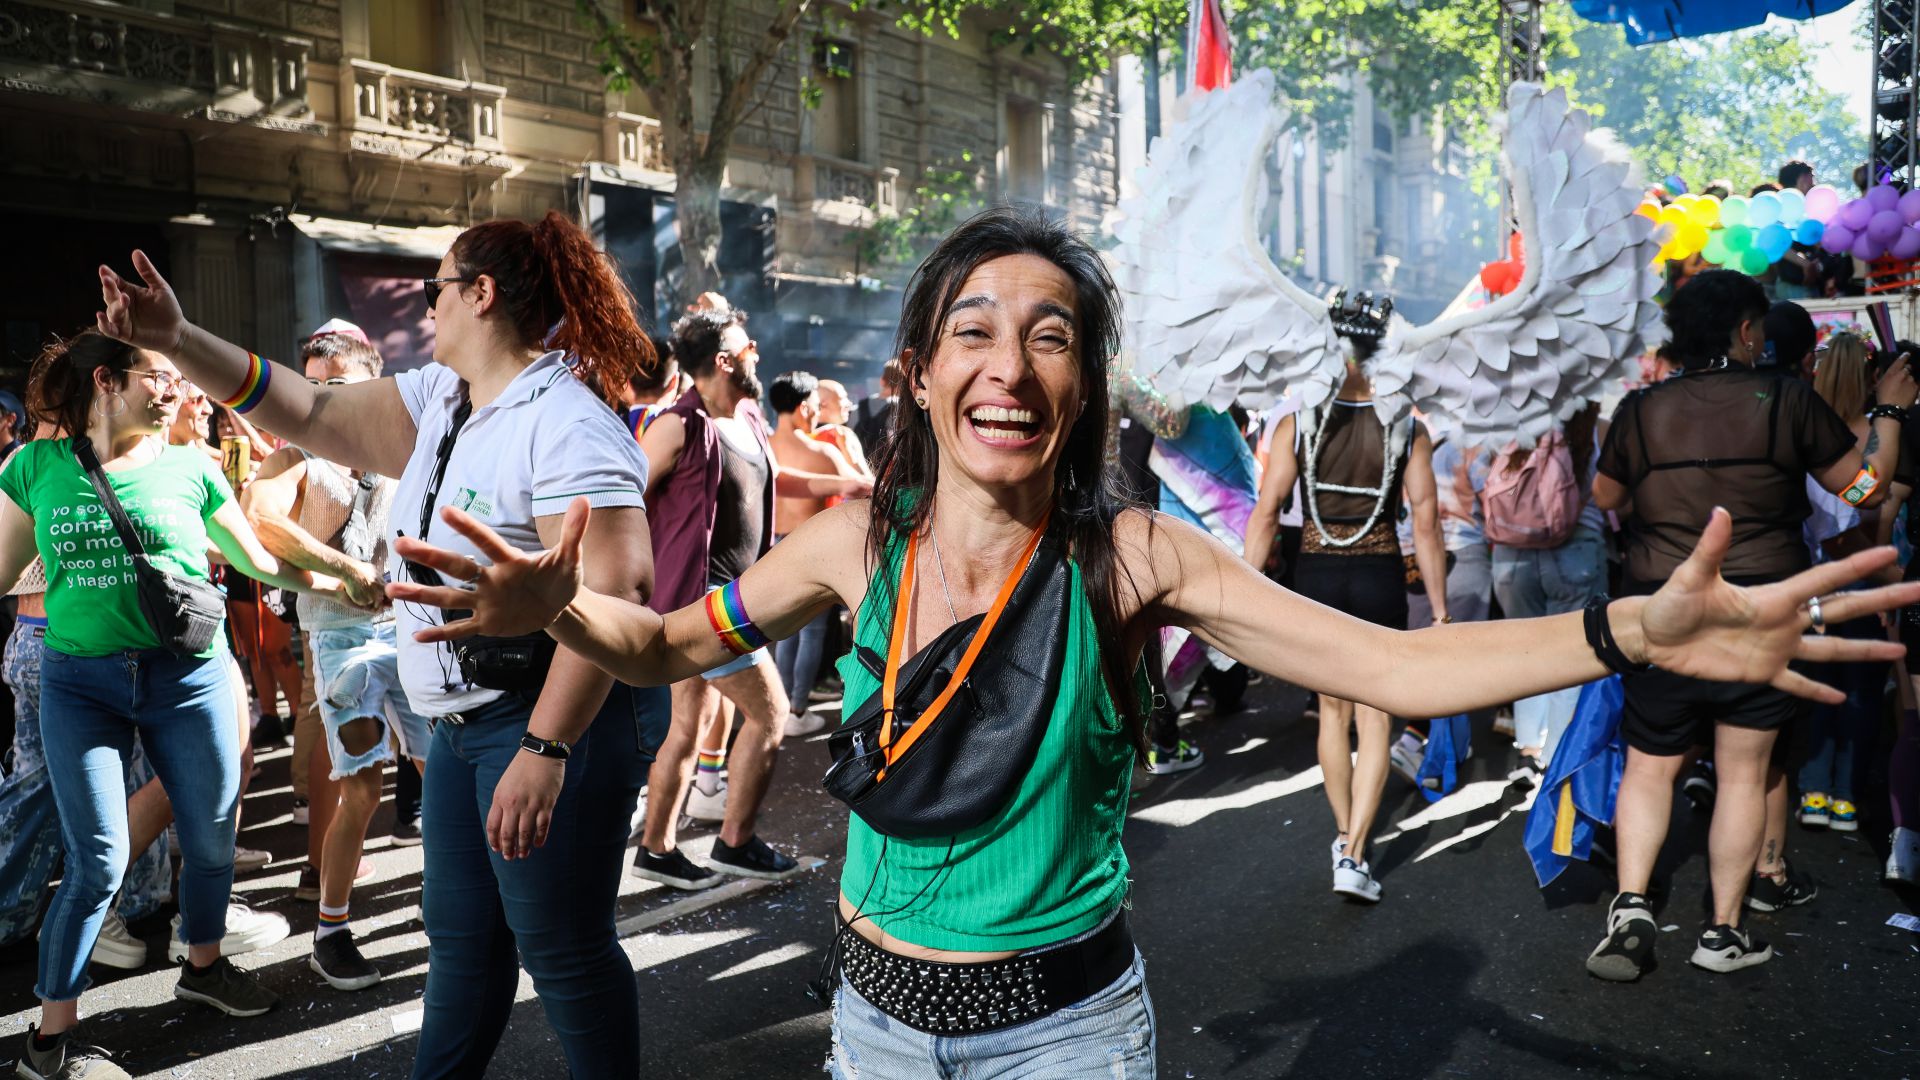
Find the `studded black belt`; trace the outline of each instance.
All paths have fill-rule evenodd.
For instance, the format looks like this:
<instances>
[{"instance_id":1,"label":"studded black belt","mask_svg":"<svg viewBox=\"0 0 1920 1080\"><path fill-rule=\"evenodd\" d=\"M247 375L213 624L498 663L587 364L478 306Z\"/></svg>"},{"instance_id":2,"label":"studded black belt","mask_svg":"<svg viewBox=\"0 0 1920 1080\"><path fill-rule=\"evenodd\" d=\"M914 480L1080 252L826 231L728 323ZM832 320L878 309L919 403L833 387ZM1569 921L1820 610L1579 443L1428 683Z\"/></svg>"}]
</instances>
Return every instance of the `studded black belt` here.
<instances>
[{"instance_id":1,"label":"studded black belt","mask_svg":"<svg viewBox=\"0 0 1920 1080\"><path fill-rule=\"evenodd\" d=\"M988 1032L1039 1019L1091 996L1119 979L1134 962L1136 951L1123 910L1103 928L1085 938L1000 960L977 963L949 963L910 958L889 952L848 931L842 949L841 968L851 988L887 1015L922 1032L947 1036Z\"/></svg>"}]
</instances>

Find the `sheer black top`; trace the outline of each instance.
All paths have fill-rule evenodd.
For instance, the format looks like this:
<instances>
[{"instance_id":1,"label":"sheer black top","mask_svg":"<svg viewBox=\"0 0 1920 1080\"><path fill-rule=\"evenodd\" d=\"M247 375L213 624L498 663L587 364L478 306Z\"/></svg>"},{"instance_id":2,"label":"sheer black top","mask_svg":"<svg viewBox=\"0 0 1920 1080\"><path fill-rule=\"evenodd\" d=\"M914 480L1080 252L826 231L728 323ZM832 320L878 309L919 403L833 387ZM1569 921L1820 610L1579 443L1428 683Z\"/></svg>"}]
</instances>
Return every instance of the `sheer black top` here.
<instances>
[{"instance_id":1,"label":"sheer black top","mask_svg":"<svg viewBox=\"0 0 1920 1080\"><path fill-rule=\"evenodd\" d=\"M1345 548L1325 544L1308 512L1302 549L1311 552L1327 550L1350 554L1399 554L1396 524L1401 502L1405 468L1412 442L1411 433L1387 472L1388 428L1379 421L1372 402L1334 401L1326 406L1313 465L1313 489L1305 497L1318 504L1319 518L1331 535L1345 541L1374 518L1365 538ZM1307 444L1296 422L1297 443L1300 447L1300 475L1305 481L1308 470L1307 456L1316 450ZM1373 494L1382 490L1384 470L1385 495ZM1333 488L1364 489L1360 491L1340 491Z\"/></svg>"},{"instance_id":2,"label":"sheer black top","mask_svg":"<svg viewBox=\"0 0 1920 1080\"><path fill-rule=\"evenodd\" d=\"M1685 373L1629 395L1616 411L1598 462L1598 471L1628 488L1633 505L1628 521L1626 574L1630 591L1652 592L1689 556L1715 505L1726 507L1733 518L1733 539L1722 569L1727 579L1750 583L1778 580L1808 568L1811 559L1800 530L1811 509L1806 494L1806 474L1827 468L1854 448L1856 439L1839 416L1802 380L1736 366L1720 370Z\"/></svg>"}]
</instances>

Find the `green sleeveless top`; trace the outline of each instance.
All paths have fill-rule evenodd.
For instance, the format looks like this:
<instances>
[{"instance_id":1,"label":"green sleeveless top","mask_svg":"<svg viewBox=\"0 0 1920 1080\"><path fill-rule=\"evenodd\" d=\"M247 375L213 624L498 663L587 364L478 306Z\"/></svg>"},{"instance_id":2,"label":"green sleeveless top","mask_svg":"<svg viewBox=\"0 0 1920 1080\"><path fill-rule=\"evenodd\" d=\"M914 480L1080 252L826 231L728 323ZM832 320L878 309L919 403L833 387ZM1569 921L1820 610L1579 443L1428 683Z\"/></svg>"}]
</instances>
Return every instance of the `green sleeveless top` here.
<instances>
[{"instance_id":1,"label":"green sleeveless top","mask_svg":"<svg viewBox=\"0 0 1920 1080\"><path fill-rule=\"evenodd\" d=\"M1078 566L1071 564L1071 601L1063 676L1036 759L1017 792L994 818L955 837L913 840L884 837L852 814L841 891L860 912L892 937L926 948L959 951L1012 951L1047 945L1096 929L1126 897L1129 869L1121 842L1135 752L1108 693L1099 667L1098 638ZM895 591L906 543L897 536L889 545L885 567L876 574L856 622L855 641L884 657L888 649ZM882 682L851 653L837 661L845 686L843 717L852 716Z\"/></svg>"}]
</instances>

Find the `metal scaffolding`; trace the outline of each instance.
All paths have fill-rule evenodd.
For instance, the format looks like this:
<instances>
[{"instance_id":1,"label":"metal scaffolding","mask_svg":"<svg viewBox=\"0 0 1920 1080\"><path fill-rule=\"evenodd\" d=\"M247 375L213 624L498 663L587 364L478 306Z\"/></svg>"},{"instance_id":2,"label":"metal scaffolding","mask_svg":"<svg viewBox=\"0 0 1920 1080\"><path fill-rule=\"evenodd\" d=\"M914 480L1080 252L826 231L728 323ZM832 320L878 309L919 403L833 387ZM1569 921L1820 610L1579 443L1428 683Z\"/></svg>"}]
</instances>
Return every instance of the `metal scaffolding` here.
<instances>
[{"instance_id":1,"label":"metal scaffolding","mask_svg":"<svg viewBox=\"0 0 1920 1080\"><path fill-rule=\"evenodd\" d=\"M1505 89L1517 81L1542 82L1545 76L1541 13L1545 0L1500 0L1499 39L1501 43L1503 79L1499 108L1505 109ZM1499 258L1505 258L1510 237L1516 231L1515 210L1510 182L1502 181L1501 228ZM1920 5L1920 0L1903 0L1907 3Z\"/></svg>"},{"instance_id":2,"label":"metal scaffolding","mask_svg":"<svg viewBox=\"0 0 1920 1080\"><path fill-rule=\"evenodd\" d=\"M1889 181L1903 188L1912 188L1920 178L1915 169L1920 160L1915 138L1920 132L1920 114L1916 108L1916 44L1920 44L1920 0L1876 0L1873 30L1873 107L1869 139L1871 170L1868 184Z\"/></svg>"}]
</instances>

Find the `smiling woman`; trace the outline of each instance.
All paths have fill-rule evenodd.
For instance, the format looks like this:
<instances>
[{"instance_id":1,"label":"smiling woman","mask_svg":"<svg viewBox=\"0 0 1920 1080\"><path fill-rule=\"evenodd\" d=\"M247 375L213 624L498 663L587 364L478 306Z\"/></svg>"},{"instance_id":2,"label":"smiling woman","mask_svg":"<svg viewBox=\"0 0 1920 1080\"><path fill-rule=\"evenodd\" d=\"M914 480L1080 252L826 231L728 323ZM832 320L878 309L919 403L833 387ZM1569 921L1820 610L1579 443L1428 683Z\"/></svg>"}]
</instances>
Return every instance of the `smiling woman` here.
<instances>
[{"instance_id":1,"label":"smiling woman","mask_svg":"<svg viewBox=\"0 0 1920 1080\"><path fill-rule=\"evenodd\" d=\"M1787 670L1788 659L1891 657L1899 646L1808 637L1805 601L1890 562L1888 550L1859 556L1762 589L1738 590L1716 575L1729 521L1718 513L1688 566L1656 596L1619 601L1584 624L1580 615L1394 632L1318 605L1273 585L1212 536L1120 502L1104 464L1105 364L1118 346L1118 300L1097 255L1064 226L1028 209L985 211L948 236L909 286L899 337L913 406L899 409L873 500L827 509L791 534L730 587L723 613L700 603L663 615L581 586L585 504L570 507L557 547L531 555L450 507L442 516L482 558L402 540L399 551L461 582L461 588L392 584L394 598L471 612L420 635L430 641L541 630L625 682L658 686L724 662L746 640L786 638L834 602L857 611L854 651L840 663L847 695L827 787L853 808L836 933L820 989L836 996L832 1075L913 1076L985 1059L1010 1075L1152 1077L1154 1018L1124 911L1129 867L1120 840L1140 723L1136 670L1147 633L1182 625L1233 657L1290 682L1408 716L1447 715L1594 679L1645 660L1699 677L1758 681L1829 700L1835 693ZM1917 585L1826 598L1827 619L1886 609L1920 593Z\"/></svg>"}]
</instances>

